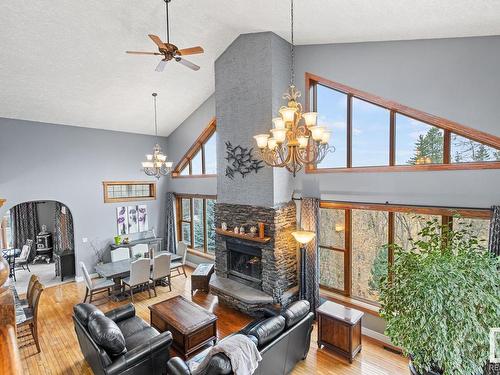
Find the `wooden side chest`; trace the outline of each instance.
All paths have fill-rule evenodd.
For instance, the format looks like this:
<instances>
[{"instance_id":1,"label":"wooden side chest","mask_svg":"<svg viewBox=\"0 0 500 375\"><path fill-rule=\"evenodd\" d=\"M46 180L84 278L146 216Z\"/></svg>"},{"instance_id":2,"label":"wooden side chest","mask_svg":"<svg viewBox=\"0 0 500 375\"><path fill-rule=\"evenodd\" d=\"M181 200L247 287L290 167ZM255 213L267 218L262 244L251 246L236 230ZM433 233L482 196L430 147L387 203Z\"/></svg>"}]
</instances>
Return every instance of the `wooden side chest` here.
<instances>
[{"instance_id":1,"label":"wooden side chest","mask_svg":"<svg viewBox=\"0 0 500 375\"><path fill-rule=\"evenodd\" d=\"M195 290L202 290L208 293L209 289L209 284L210 278L214 271L214 265L209 263L200 263L191 275L191 296Z\"/></svg>"},{"instance_id":2,"label":"wooden side chest","mask_svg":"<svg viewBox=\"0 0 500 375\"><path fill-rule=\"evenodd\" d=\"M361 339L361 323L364 313L360 311L329 301L325 301L317 310L318 322L318 348L324 346L349 360L350 364L356 354L361 351L362 346Z\"/></svg>"}]
</instances>

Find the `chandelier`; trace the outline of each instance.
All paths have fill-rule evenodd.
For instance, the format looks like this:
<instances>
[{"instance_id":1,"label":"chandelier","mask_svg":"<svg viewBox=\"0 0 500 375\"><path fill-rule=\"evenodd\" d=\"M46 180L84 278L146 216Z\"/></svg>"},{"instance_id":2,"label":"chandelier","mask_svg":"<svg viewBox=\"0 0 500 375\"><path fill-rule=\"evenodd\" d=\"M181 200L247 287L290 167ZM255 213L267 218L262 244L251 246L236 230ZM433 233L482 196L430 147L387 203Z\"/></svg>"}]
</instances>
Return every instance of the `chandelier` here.
<instances>
[{"instance_id":1,"label":"chandelier","mask_svg":"<svg viewBox=\"0 0 500 375\"><path fill-rule=\"evenodd\" d=\"M161 148L157 142L153 149L153 154L146 154L146 161L142 162L142 166L146 175L155 177L158 179L162 176L166 175L171 171L173 163L167 161L167 156L161 152ZM153 93L154 109L154 115L155 135L158 139L157 120L157 93Z\"/></svg>"},{"instance_id":2,"label":"chandelier","mask_svg":"<svg viewBox=\"0 0 500 375\"><path fill-rule=\"evenodd\" d=\"M301 95L294 85L294 13L293 0L291 0L291 78L288 92L283 95L283 99L287 100L287 105L280 108L278 117L272 119L274 127L270 130L270 134L259 134L254 136L262 158L266 164L272 167L284 167L295 176L297 172L301 170L304 165L320 163L325 157L327 153L334 151L334 147L328 145L331 133L327 128L317 125L317 112L302 113L302 105L298 101Z\"/></svg>"}]
</instances>

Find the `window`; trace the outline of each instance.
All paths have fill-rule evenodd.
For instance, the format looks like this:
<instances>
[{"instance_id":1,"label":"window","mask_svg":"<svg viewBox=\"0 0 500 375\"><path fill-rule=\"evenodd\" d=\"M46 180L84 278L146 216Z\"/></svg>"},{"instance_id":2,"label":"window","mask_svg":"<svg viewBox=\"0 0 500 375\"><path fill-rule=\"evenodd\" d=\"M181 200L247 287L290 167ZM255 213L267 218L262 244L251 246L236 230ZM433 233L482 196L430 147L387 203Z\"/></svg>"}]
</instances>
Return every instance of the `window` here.
<instances>
[{"instance_id":1,"label":"window","mask_svg":"<svg viewBox=\"0 0 500 375\"><path fill-rule=\"evenodd\" d=\"M196 252L213 254L215 251L215 226L214 209L216 200L214 196L187 195L182 194L177 196L177 226L178 240L186 243L190 249Z\"/></svg>"},{"instance_id":2,"label":"window","mask_svg":"<svg viewBox=\"0 0 500 375\"><path fill-rule=\"evenodd\" d=\"M483 246L487 247L489 224L491 214L490 210L472 209L458 209L452 208L350 203L344 202L330 202L322 201L320 207L319 240L319 266L321 287L361 301L376 305L381 278L389 276L389 266L394 260L394 251L388 245L394 242L406 249L410 249L410 238L418 241L418 234L427 221L436 221L440 224L446 223L457 229L464 227L471 228ZM463 217L456 217L457 213Z\"/></svg>"},{"instance_id":3,"label":"window","mask_svg":"<svg viewBox=\"0 0 500 375\"><path fill-rule=\"evenodd\" d=\"M389 149L390 127L390 112L386 109L356 98L352 98L352 167L367 166L378 166L389 165Z\"/></svg>"},{"instance_id":4,"label":"window","mask_svg":"<svg viewBox=\"0 0 500 375\"><path fill-rule=\"evenodd\" d=\"M327 127L332 133L330 145L335 147L335 153L329 153L320 164L307 166L306 172L317 172L368 171L382 172L387 171L447 170L454 169L500 169L500 137L465 127L459 124L356 89L348 86L306 73L306 109L319 112L318 124Z\"/></svg>"},{"instance_id":5,"label":"window","mask_svg":"<svg viewBox=\"0 0 500 375\"><path fill-rule=\"evenodd\" d=\"M8 249L13 247L12 225L10 212L8 209L2 218L0 218L0 248Z\"/></svg>"},{"instance_id":6,"label":"window","mask_svg":"<svg viewBox=\"0 0 500 375\"><path fill-rule=\"evenodd\" d=\"M217 173L216 148L216 122L214 118L183 157L181 159L172 172L172 177L192 177L214 175Z\"/></svg>"},{"instance_id":7,"label":"window","mask_svg":"<svg viewBox=\"0 0 500 375\"><path fill-rule=\"evenodd\" d=\"M104 202L107 203L124 202L133 201L152 200L156 199L156 183L147 181L104 181L103 184Z\"/></svg>"}]
</instances>

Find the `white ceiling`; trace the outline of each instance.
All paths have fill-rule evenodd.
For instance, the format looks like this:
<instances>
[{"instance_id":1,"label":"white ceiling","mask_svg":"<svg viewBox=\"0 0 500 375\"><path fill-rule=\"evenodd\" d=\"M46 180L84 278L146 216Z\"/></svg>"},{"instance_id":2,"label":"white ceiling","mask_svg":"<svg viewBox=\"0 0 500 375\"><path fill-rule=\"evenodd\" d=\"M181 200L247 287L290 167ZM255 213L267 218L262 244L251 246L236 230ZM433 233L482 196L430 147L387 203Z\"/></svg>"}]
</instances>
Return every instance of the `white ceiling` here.
<instances>
[{"instance_id":1,"label":"white ceiling","mask_svg":"<svg viewBox=\"0 0 500 375\"><path fill-rule=\"evenodd\" d=\"M154 50L154 45L146 35L151 32L164 37L164 4L162 0L2 0L0 6L0 117L4 117L147 134L153 133L151 92L158 92L160 134L167 135L172 131L214 91L213 65L215 60L240 33L273 31L287 39L289 34L289 0L174 0L171 4L171 39L181 48L197 45L204 46L205 54L190 59L203 68L196 73L176 63L170 63L162 74L154 71L159 57L125 55L124 50ZM303 44L494 35L500 35L500 0L295 0L296 44Z\"/></svg>"}]
</instances>

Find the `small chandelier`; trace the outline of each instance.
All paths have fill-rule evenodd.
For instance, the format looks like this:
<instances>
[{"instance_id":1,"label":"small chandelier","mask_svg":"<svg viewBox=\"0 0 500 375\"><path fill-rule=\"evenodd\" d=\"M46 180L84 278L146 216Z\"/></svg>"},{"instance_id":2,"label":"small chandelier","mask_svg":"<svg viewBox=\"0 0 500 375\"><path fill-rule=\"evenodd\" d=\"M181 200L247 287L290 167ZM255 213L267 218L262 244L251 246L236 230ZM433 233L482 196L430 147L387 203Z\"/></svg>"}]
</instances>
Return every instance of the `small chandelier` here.
<instances>
[{"instance_id":1,"label":"small chandelier","mask_svg":"<svg viewBox=\"0 0 500 375\"><path fill-rule=\"evenodd\" d=\"M166 176L172 169L173 163L167 161L167 156L162 153L160 145L157 142L153 149L153 154L146 154L146 161L142 162L142 166L146 175L155 177L158 179L162 176ZM154 115L155 135L158 139L157 120L157 93L153 93L154 109Z\"/></svg>"},{"instance_id":2,"label":"small chandelier","mask_svg":"<svg viewBox=\"0 0 500 375\"><path fill-rule=\"evenodd\" d=\"M328 152L334 152L334 147L328 145L331 133L327 128L317 125L317 112L302 113L302 105L298 101L301 95L294 85L294 15L293 0L291 0L291 77L289 91L283 95L283 99L287 100L287 106L282 106L278 111L280 116L272 119L274 126L270 131L271 134L259 134L254 136L264 162L271 167L284 167L295 176L297 172L301 170L304 165L320 163L325 157Z\"/></svg>"}]
</instances>

